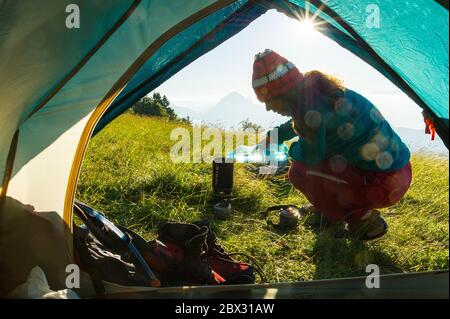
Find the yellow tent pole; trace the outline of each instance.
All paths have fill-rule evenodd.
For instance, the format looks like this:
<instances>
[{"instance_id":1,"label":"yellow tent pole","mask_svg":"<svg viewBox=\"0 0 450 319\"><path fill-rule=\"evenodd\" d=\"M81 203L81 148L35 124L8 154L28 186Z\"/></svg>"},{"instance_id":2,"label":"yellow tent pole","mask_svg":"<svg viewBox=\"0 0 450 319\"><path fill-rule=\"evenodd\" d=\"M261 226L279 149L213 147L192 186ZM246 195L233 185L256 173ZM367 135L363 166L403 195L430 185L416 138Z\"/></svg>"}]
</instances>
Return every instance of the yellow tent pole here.
<instances>
[{"instance_id":1,"label":"yellow tent pole","mask_svg":"<svg viewBox=\"0 0 450 319\"><path fill-rule=\"evenodd\" d=\"M77 184L82 163L89 140L96 125L104 113L115 99L125 87L128 82L131 78L148 59L167 41L188 27L207 16L227 6L237 0L219 0L197 12L180 22L167 31L151 44L146 49L133 63L117 81L95 109L88 121L83 131L76 150L69 177L64 205L63 219L66 224L68 229L72 232L73 206ZM71 243L70 235L67 242ZM69 245L70 251L72 251L72 245Z\"/></svg>"},{"instance_id":2,"label":"yellow tent pole","mask_svg":"<svg viewBox=\"0 0 450 319\"><path fill-rule=\"evenodd\" d=\"M11 178L17 147L18 142L19 130L17 129L12 139L11 143L6 162L6 166L3 178L2 184L0 188L0 199L2 199L6 197L9 182Z\"/></svg>"}]
</instances>

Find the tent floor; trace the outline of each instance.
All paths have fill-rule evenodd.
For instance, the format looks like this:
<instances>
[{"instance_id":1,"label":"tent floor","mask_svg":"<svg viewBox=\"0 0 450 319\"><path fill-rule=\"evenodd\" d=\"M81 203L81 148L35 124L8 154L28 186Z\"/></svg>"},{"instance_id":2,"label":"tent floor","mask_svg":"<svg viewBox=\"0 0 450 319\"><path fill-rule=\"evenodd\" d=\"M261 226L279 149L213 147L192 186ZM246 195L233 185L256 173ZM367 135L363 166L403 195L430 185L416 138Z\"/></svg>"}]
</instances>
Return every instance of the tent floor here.
<instances>
[{"instance_id":1,"label":"tent floor","mask_svg":"<svg viewBox=\"0 0 450 319\"><path fill-rule=\"evenodd\" d=\"M124 287L105 283L107 293L100 298L130 298L183 299L193 298L224 299L230 298L251 299L273 298L280 299L303 299L326 298L444 298L449 299L449 274L448 270L429 272L381 275L379 276L379 288L366 288L366 277L359 277L336 279L318 280L289 283L257 284L247 285L209 286L158 288Z\"/></svg>"}]
</instances>

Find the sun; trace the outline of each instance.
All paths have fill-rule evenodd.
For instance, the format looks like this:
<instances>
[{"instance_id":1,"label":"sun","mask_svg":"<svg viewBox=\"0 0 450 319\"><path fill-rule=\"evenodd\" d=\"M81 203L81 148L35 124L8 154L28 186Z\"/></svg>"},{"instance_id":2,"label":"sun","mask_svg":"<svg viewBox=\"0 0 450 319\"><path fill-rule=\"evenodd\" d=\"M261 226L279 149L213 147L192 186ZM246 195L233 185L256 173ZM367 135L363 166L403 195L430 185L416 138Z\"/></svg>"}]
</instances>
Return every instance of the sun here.
<instances>
[{"instance_id":1,"label":"sun","mask_svg":"<svg viewBox=\"0 0 450 319\"><path fill-rule=\"evenodd\" d=\"M303 35L311 35L316 32L316 25L313 19L303 19L299 24L299 32Z\"/></svg>"},{"instance_id":2,"label":"sun","mask_svg":"<svg viewBox=\"0 0 450 319\"><path fill-rule=\"evenodd\" d=\"M298 26L298 32L303 36L310 36L321 32L321 25L327 24L324 20L320 18L321 7L317 8L314 12L311 13L309 3L310 2L306 1L305 10L302 12L292 12L293 16L299 21Z\"/></svg>"}]
</instances>

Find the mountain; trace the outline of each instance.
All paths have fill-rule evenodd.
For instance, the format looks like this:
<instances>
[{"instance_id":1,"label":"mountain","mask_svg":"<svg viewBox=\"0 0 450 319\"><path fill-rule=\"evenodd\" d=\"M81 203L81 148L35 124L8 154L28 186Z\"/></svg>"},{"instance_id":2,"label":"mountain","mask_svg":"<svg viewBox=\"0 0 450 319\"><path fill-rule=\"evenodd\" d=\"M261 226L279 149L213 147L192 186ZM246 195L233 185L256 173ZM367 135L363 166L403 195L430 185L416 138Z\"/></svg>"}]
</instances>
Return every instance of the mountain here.
<instances>
[{"instance_id":1,"label":"mountain","mask_svg":"<svg viewBox=\"0 0 450 319\"><path fill-rule=\"evenodd\" d=\"M257 104L247 99L238 93L232 92L223 98L214 105L208 109L206 113L204 114L205 118L211 121L217 121L221 123L226 127L234 126L237 127L240 122L247 119L254 123L256 123L266 128L276 125L288 120L289 119L272 112L267 112L264 104Z\"/></svg>"},{"instance_id":2,"label":"mountain","mask_svg":"<svg viewBox=\"0 0 450 319\"><path fill-rule=\"evenodd\" d=\"M184 118L188 117L191 119L195 119L201 116L200 115L200 114L190 108L186 107L182 107L171 104L170 105L170 106L175 112L179 117Z\"/></svg>"},{"instance_id":3,"label":"mountain","mask_svg":"<svg viewBox=\"0 0 450 319\"><path fill-rule=\"evenodd\" d=\"M170 105L180 117L184 117L188 116L195 123L203 122L210 125L217 125L226 128L239 127L239 122L248 119L252 122L260 125L266 129L280 124L288 120L289 118L281 116L273 112L267 112L263 103L257 104L253 102L236 92L231 92L216 103L202 111L195 111L190 108ZM441 139L437 136L435 140L431 141L430 135L425 135L423 130L414 129L399 127L393 127L397 133L408 146L412 152L418 152L423 151L427 153L437 153L448 156L448 151Z\"/></svg>"},{"instance_id":4,"label":"mountain","mask_svg":"<svg viewBox=\"0 0 450 319\"><path fill-rule=\"evenodd\" d=\"M257 104L247 99L237 92L231 92L220 100L215 104L202 111L197 112L185 107L171 106L175 111L178 114L182 117L188 116L196 122L204 121L203 122L227 128L235 127L239 127L239 122L248 119L252 122L267 128L280 124L288 120L288 117L283 117L275 113L266 111L264 104Z\"/></svg>"},{"instance_id":5,"label":"mountain","mask_svg":"<svg viewBox=\"0 0 450 319\"><path fill-rule=\"evenodd\" d=\"M426 135L423 130L412 129L408 128L397 127L393 128L403 141L410 149L413 152L436 153L449 156L449 151L445 146L442 140L437 135L434 141L431 140L431 135Z\"/></svg>"}]
</instances>

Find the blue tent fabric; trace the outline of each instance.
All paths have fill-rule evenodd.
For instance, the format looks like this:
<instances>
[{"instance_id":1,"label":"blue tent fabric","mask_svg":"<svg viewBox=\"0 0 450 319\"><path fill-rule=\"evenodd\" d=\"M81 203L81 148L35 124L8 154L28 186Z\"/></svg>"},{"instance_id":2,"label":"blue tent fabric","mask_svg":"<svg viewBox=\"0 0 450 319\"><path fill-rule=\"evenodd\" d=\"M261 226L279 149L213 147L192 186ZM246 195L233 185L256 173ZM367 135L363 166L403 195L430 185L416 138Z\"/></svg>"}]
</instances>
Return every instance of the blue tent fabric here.
<instances>
[{"instance_id":1,"label":"blue tent fabric","mask_svg":"<svg viewBox=\"0 0 450 319\"><path fill-rule=\"evenodd\" d=\"M259 6L246 6L248 0L240 0L214 13L188 28L164 44L144 65L133 77L124 89L98 123L93 134L97 134L103 127L134 104L138 100L154 89L190 63L205 53L209 51L233 35L240 31L258 16L267 10L263 7ZM244 25L242 21L248 21Z\"/></svg>"},{"instance_id":2,"label":"blue tent fabric","mask_svg":"<svg viewBox=\"0 0 450 319\"><path fill-rule=\"evenodd\" d=\"M21 124L21 133L19 140L27 131L40 129L41 133L34 143L28 143L18 147L20 153L21 149L27 155L16 157L12 176L18 173L29 161L35 157L62 135L80 119L85 116L101 101L105 94L136 59L136 53L144 51L146 47L160 37L161 33L176 24L184 17L188 17L199 10L198 4L204 7L213 2L212 0L205 1L201 0L191 1L189 5L175 2L173 12L169 12L169 5L165 4L163 0L158 1L142 0L124 23L92 57L53 98L48 101L45 106L32 116L29 120ZM54 116L61 114L66 109L71 115L60 121L49 130L44 131L28 122L43 117L49 120ZM155 16L158 11L168 11L162 16ZM130 40L127 50L123 50L123 44ZM128 3L128 7L116 7L124 11L132 4ZM95 16L90 18L95 21ZM144 32L144 28L149 32Z\"/></svg>"},{"instance_id":3,"label":"blue tent fabric","mask_svg":"<svg viewBox=\"0 0 450 319\"><path fill-rule=\"evenodd\" d=\"M445 9L449 10L449 1L447 0L434 0L438 3L444 8L447 8Z\"/></svg>"},{"instance_id":4,"label":"blue tent fabric","mask_svg":"<svg viewBox=\"0 0 450 319\"><path fill-rule=\"evenodd\" d=\"M391 3L387 1L349 1L344 5L339 1L323 1L309 0L322 9L318 16L323 18L323 12L353 32L355 42L330 36L326 31L330 27L319 30L358 56L376 69L401 89L414 101L431 115L435 123L437 132L443 140L445 145L449 148L448 91L448 3L446 9L433 0L426 10L421 11L422 1L409 1L405 3ZM369 12L374 6L379 10L380 28L371 28L367 21ZM422 31L426 29L427 38L417 28L418 23ZM339 15L340 11L344 12L344 16ZM299 0L290 0L298 4ZM434 15L439 18L433 20ZM402 8L407 6L409 10ZM415 64L417 58L419 63ZM324 15L325 20L329 19Z\"/></svg>"},{"instance_id":5,"label":"blue tent fabric","mask_svg":"<svg viewBox=\"0 0 450 319\"><path fill-rule=\"evenodd\" d=\"M88 2L83 5L83 14L79 20L83 27L79 29L66 29L65 24L65 7L74 1L66 0L52 0L48 6L43 2L31 1L15 1L1 2L0 9L0 94L2 101L0 108L0 126L2 130L0 137L0 176L3 176L11 140L18 127L55 88L60 81L88 54L105 35L133 5L134 1L130 0L113 0L103 3L97 2Z\"/></svg>"},{"instance_id":6,"label":"blue tent fabric","mask_svg":"<svg viewBox=\"0 0 450 319\"><path fill-rule=\"evenodd\" d=\"M198 23L198 26L194 26L190 28L170 41L154 55L157 56L165 55L168 58L156 68L151 58L133 78L124 90L111 106L99 122L94 131L94 135L98 133L105 126L111 121L131 106L138 100L156 88L180 70L201 56L236 34L246 27L251 22L267 11L271 7L267 4L251 4L246 1L240 1L239 6L233 5L223 9ZM185 33L192 33L197 31L209 30L214 23L221 24L219 28L213 29L208 33L203 32L205 36L201 38L184 52L170 60L170 55L166 54L166 47L170 48L175 43L179 46L179 41L185 37ZM333 39L346 44L350 48L355 41L341 26L334 27L324 28L323 32ZM287 2L280 1L275 8L288 12ZM217 20L217 16L223 16L223 13L227 13L234 9L233 15L229 14L225 20ZM309 7L313 14L318 9L311 5Z\"/></svg>"},{"instance_id":7,"label":"blue tent fabric","mask_svg":"<svg viewBox=\"0 0 450 319\"><path fill-rule=\"evenodd\" d=\"M348 37L352 37L352 35L335 20L326 13L318 9L318 7L309 1L303 0L291 0L287 2L280 1L279 5L286 5L290 4L291 5L288 10L298 12L299 8L302 11L295 15L294 18L298 18L302 19L304 17L315 18L319 17L326 23L330 24Z\"/></svg>"},{"instance_id":8,"label":"blue tent fabric","mask_svg":"<svg viewBox=\"0 0 450 319\"><path fill-rule=\"evenodd\" d=\"M81 29L67 28L65 22L67 5L72 4L72 0L0 1L0 125L2 132L0 139L0 202L7 196L35 206L37 211L56 212L61 218L59 228L64 234L70 253L72 237L65 229L72 226L73 201L83 158L95 125L97 132L141 98L190 63L242 30L266 11L274 8L297 20L308 9L325 23L320 31L340 45L371 65L388 78L426 110L435 122L438 133L448 147L449 134L448 41L449 29L448 1L438 0L223 0L108 0L80 1ZM381 28L369 28L366 23L368 6L376 6L380 11Z\"/></svg>"},{"instance_id":9,"label":"blue tent fabric","mask_svg":"<svg viewBox=\"0 0 450 319\"><path fill-rule=\"evenodd\" d=\"M3 130L0 140L0 178L4 179L13 164L15 172L51 145L73 126L99 106L103 98L110 97L111 90L119 94L103 114L101 119L95 118L97 132L141 98L197 58L218 46L244 28L267 10L274 8L297 20L308 10L326 23L318 30L374 67L407 94L421 107L426 110L434 121L438 133L448 148L449 136L449 86L448 59L449 23L448 2L431 0L409 0L404 2L392 0L192 0L187 2L159 0L100 0L82 3L81 29L68 29L64 27L65 9L71 0L41 0L38 5L33 1L4 1L0 7L0 93L2 100L0 107L0 124ZM367 26L368 7L378 8L381 27L375 28ZM14 136L18 136L17 152L13 146ZM50 126L52 116L57 122ZM55 119L65 115L64 121ZM3 184L7 185L8 177Z\"/></svg>"},{"instance_id":10,"label":"blue tent fabric","mask_svg":"<svg viewBox=\"0 0 450 319\"><path fill-rule=\"evenodd\" d=\"M438 118L447 119L447 131L448 129L449 107L449 96L448 83L449 79L448 66L448 60L449 18L448 11L435 1L429 1L413 0L405 2L393 1L336 1L331 0L325 2L327 7L334 11L340 19L347 22L379 57L411 88ZM367 22L368 16L366 9L369 5L378 8L380 19L380 28L369 27ZM378 70L385 74L387 70Z\"/></svg>"},{"instance_id":11,"label":"blue tent fabric","mask_svg":"<svg viewBox=\"0 0 450 319\"><path fill-rule=\"evenodd\" d=\"M245 5L246 1L240 1L201 21L184 32L194 32L204 29L211 32L212 26L218 24L217 18L222 19L223 29L214 31L216 35L213 41L196 49L192 49L195 43L191 37L183 44L178 44L175 49L170 42L159 50L132 79L122 94L116 100L100 121L95 130L96 133L135 102L154 89L182 68L238 32L267 9L274 7L294 18L299 18L305 15L305 10L310 10L310 16L315 14L326 23L319 30L342 46L370 64L403 90L420 106L429 111L435 120L438 131L448 148L448 123L449 113L448 94L448 10L436 1L411 0L405 3L397 1L358 1L354 0L340 1L314 1L292 0L288 2L275 0L247 4L260 9L245 12L246 25L235 25L235 20L226 20L232 12ZM379 10L381 28L369 27L367 23L368 15L367 6L376 6ZM172 59L185 53L183 57L170 66ZM165 63L155 64L156 60L166 56ZM155 77L162 68L166 69L165 73ZM354 37L349 31L349 27L358 37ZM328 13L324 8L329 9L334 15ZM180 34L177 38L182 39L184 35ZM122 98L128 94L127 99Z\"/></svg>"}]
</instances>

